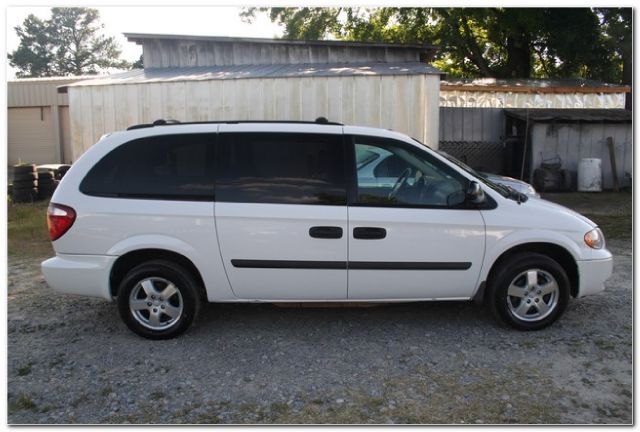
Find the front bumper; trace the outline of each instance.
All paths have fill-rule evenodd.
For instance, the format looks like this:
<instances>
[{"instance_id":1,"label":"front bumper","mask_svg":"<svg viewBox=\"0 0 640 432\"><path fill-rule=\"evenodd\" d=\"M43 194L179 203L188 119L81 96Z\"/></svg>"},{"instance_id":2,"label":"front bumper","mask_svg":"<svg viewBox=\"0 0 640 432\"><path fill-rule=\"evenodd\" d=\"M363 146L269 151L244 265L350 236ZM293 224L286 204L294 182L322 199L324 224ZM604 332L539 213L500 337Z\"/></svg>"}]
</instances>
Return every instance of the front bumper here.
<instances>
[{"instance_id":1,"label":"front bumper","mask_svg":"<svg viewBox=\"0 0 640 432\"><path fill-rule=\"evenodd\" d=\"M611 256L607 258L595 260L578 260L577 263L579 275L579 288L577 297L582 297L600 292L605 289L604 282L611 276L613 268L613 259Z\"/></svg>"},{"instance_id":2,"label":"front bumper","mask_svg":"<svg viewBox=\"0 0 640 432\"><path fill-rule=\"evenodd\" d=\"M70 294L101 298L112 300L109 284L110 272L113 264L118 257L112 256L88 255L76 255L60 254L41 263L42 273L50 287L57 291Z\"/></svg>"}]
</instances>

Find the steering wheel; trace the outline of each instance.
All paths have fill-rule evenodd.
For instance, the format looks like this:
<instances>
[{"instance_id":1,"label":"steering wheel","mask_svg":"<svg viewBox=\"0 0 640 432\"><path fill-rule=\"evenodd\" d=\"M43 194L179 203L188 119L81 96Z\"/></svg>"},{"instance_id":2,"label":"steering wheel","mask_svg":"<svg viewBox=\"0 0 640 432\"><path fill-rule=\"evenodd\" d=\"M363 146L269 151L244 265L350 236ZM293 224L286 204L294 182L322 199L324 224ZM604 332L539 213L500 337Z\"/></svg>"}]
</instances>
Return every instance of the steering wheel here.
<instances>
[{"instance_id":1,"label":"steering wheel","mask_svg":"<svg viewBox=\"0 0 640 432\"><path fill-rule=\"evenodd\" d=\"M426 176L422 175L416 182L416 187L419 192L418 195L418 202L423 203L427 200L429 194L431 189L431 184L427 182Z\"/></svg>"},{"instance_id":2,"label":"steering wheel","mask_svg":"<svg viewBox=\"0 0 640 432\"><path fill-rule=\"evenodd\" d=\"M388 199L391 200L395 199L395 198L398 193L406 184L407 179L411 176L412 170L410 167L407 167L401 174L398 178L391 191L388 196Z\"/></svg>"}]
</instances>

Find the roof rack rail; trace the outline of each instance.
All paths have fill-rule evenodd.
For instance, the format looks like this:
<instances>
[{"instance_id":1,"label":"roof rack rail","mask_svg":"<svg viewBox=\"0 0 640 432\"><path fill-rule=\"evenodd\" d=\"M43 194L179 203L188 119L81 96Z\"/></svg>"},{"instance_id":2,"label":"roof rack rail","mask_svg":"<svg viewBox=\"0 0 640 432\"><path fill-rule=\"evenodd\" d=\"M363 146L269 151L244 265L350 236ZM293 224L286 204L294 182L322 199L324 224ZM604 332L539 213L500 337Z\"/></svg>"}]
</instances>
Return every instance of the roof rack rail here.
<instances>
[{"instance_id":1,"label":"roof rack rail","mask_svg":"<svg viewBox=\"0 0 640 432\"><path fill-rule=\"evenodd\" d=\"M173 119L166 119L168 120L162 119L157 119L159 120L155 120L153 123L154 126L166 125L175 124L180 124L181 122L177 120Z\"/></svg>"},{"instance_id":2,"label":"roof rack rail","mask_svg":"<svg viewBox=\"0 0 640 432\"><path fill-rule=\"evenodd\" d=\"M158 119L149 124L141 124L133 125L128 127L127 130L130 130L146 128L157 126L170 125L181 124L181 122L177 120L171 119Z\"/></svg>"},{"instance_id":3,"label":"roof rack rail","mask_svg":"<svg viewBox=\"0 0 640 432\"><path fill-rule=\"evenodd\" d=\"M333 122L329 121L326 117L319 117L314 121L298 121L276 120L237 120L215 121L204 121L182 122L175 120L158 119L151 123L145 124L140 124L129 126L126 130L131 130L154 127L156 126L175 125L215 124L244 124L249 123L272 124L286 123L301 124L309 124L332 125L343 126L343 123Z\"/></svg>"}]
</instances>

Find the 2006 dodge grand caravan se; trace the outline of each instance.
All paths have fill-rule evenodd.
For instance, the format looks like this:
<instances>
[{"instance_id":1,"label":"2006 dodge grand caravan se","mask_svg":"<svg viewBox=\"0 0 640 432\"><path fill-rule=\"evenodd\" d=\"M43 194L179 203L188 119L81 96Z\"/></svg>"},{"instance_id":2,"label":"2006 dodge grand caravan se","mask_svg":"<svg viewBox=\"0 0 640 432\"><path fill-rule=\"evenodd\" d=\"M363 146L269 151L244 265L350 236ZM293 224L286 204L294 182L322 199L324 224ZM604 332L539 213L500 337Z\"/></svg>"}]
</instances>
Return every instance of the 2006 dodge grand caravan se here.
<instances>
[{"instance_id":1,"label":"2006 dodge grand caravan se","mask_svg":"<svg viewBox=\"0 0 640 432\"><path fill-rule=\"evenodd\" d=\"M60 292L117 300L120 315L131 330L147 338L171 338L187 330L204 302L387 302L440 300L475 300L487 303L498 318L519 330L535 330L549 325L562 314L570 298L599 293L612 271L612 256L606 248L603 235L593 222L570 210L493 183L452 158L448 158L406 136L392 131L328 123L280 122L236 122L171 124L161 121L105 136L75 163L59 185L48 209L49 228L56 256L42 263L42 270L49 285ZM365 168L380 157L386 158L372 170Z\"/></svg>"}]
</instances>

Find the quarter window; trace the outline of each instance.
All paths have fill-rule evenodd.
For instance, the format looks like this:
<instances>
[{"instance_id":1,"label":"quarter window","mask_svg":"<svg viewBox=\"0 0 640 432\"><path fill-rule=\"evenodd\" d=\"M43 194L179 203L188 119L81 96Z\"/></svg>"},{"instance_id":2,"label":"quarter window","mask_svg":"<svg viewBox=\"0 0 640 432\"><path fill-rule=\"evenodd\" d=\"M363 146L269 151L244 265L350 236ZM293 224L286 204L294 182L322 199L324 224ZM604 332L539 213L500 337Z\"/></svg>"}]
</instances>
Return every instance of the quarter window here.
<instances>
[{"instance_id":1,"label":"quarter window","mask_svg":"<svg viewBox=\"0 0 640 432\"><path fill-rule=\"evenodd\" d=\"M213 162L215 134L186 134L184 135L166 135L147 137L131 141L118 147L101 159L88 173L80 185L80 191L89 195L129 198L148 198L174 200L214 200Z\"/></svg>"},{"instance_id":2,"label":"quarter window","mask_svg":"<svg viewBox=\"0 0 640 432\"><path fill-rule=\"evenodd\" d=\"M344 148L341 135L304 134L290 133L229 133L220 135L216 185L216 197L217 201L258 203L305 204L346 205L346 189L344 155Z\"/></svg>"},{"instance_id":3,"label":"quarter window","mask_svg":"<svg viewBox=\"0 0 640 432\"><path fill-rule=\"evenodd\" d=\"M458 207L465 201L466 179L445 164L430 156L426 151L422 152L405 143L376 137L356 136L354 142L357 178L357 203L364 205L399 206ZM364 159L371 160L366 165L356 162Z\"/></svg>"}]
</instances>

